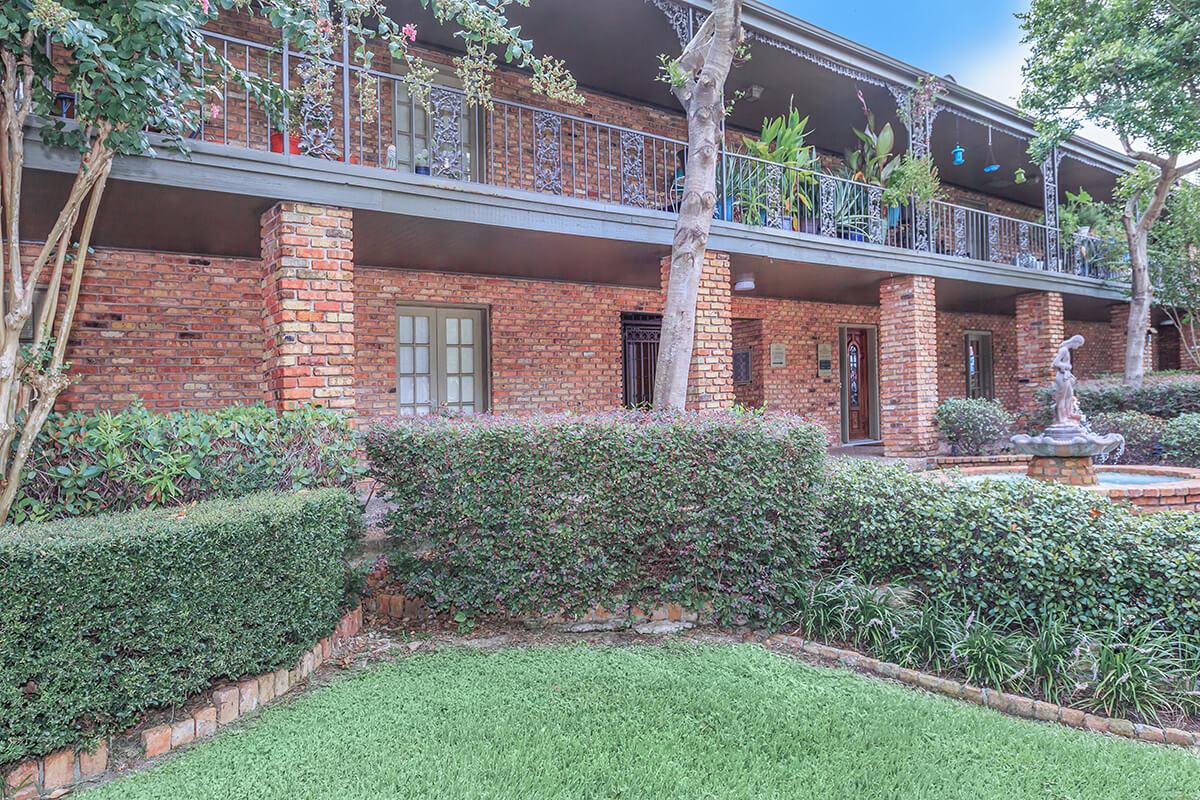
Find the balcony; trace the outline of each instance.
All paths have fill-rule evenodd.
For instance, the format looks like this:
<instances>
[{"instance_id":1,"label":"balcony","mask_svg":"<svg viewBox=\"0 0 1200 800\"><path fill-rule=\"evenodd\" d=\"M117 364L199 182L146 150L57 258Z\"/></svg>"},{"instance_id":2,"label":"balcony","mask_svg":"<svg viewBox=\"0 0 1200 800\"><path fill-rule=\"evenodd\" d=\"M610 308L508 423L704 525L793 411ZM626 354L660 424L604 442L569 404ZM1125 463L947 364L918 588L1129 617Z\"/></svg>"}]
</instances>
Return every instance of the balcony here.
<instances>
[{"instance_id":1,"label":"balcony","mask_svg":"<svg viewBox=\"0 0 1200 800\"><path fill-rule=\"evenodd\" d=\"M253 151L297 154L394 173L401 172L558 197L668 213L677 212L688 147L682 140L499 98L488 108L469 108L461 91L448 86L434 86L428 110L412 102L401 76L373 69L376 114L364 114L356 87L362 70L331 61L337 75L332 107L319 127L290 117L297 109L264 110L234 81L218 76L219 100L207 109L193 139ZM925 205L882 206L882 188L821 172L796 169L730 150L720 156L716 220L811 240L856 242L911 254L928 253L957 260L1010 267L1025 271L1105 279L1120 278L1120 264L1109 256L1120 249L1085 236L1065 242L1055 227L939 200ZM207 38L230 64L289 89L297 88L303 60L295 51L212 32Z\"/></svg>"}]
</instances>

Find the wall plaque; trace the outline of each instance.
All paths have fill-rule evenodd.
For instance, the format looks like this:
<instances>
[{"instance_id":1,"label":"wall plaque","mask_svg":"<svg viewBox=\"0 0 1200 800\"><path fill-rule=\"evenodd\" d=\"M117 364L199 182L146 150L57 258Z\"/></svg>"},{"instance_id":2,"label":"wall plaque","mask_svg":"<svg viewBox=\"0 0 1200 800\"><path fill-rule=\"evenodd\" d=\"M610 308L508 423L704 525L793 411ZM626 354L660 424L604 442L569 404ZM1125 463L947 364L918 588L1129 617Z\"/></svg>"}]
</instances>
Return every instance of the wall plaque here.
<instances>
[{"instance_id":1,"label":"wall plaque","mask_svg":"<svg viewBox=\"0 0 1200 800\"><path fill-rule=\"evenodd\" d=\"M769 348L770 358L770 366L774 368L786 366L786 346L782 343L771 343Z\"/></svg>"},{"instance_id":2,"label":"wall plaque","mask_svg":"<svg viewBox=\"0 0 1200 800\"><path fill-rule=\"evenodd\" d=\"M833 354L833 348L832 344L826 343L819 343L817 346L817 365L818 377L823 378L831 378L833 374L833 366L832 362Z\"/></svg>"}]
</instances>

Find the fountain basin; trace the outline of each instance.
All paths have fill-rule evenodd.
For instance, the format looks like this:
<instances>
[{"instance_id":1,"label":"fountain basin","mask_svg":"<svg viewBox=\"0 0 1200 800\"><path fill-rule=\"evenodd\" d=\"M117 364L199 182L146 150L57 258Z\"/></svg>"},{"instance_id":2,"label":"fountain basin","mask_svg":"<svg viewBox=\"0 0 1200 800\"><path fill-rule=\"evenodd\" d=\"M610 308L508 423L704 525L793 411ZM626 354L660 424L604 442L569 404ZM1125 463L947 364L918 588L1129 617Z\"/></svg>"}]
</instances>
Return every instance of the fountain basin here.
<instances>
[{"instance_id":1,"label":"fountain basin","mask_svg":"<svg viewBox=\"0 0 1200 800\"><path fill-rule=\"evenodd\" d=\"M1200 511L1200 470L1180 467L1149 465L1096 465L1095 469L1098 481L1095 485L1076 487L1103 495L1115 501L1125 501L1133 504L1140 513L1170 510ZM928 474L938 480L951 481L977 482L985 480L1016 480L1028 478L1026 470L1019 461L988 466L975 466L932 470Z\"/></svg>"}]
</instances>

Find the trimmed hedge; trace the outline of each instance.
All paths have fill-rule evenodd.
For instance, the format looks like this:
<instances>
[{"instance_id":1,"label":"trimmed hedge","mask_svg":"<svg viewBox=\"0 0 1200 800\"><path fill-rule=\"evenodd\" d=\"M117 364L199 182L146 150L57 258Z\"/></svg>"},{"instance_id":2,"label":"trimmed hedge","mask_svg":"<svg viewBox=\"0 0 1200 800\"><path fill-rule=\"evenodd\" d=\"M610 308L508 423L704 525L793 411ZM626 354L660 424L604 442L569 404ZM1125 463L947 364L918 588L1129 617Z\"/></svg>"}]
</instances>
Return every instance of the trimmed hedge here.
<instances>
[{"instance_id":1,"label":"trimmed hedge","mask_svg":"<svg viewBox=\"0 0 1200 800\"><path fill-rule=\"evenodd\" d=\"M1163 431L1161 439L1163 458L1170 463L1189 467L1200 468L1200 413L1182 415L1168 422Z\"/></svg>"},{"instance_id":2,"label":"trimmed hedge","mask_svg":"<svg viewBox=\"0 0 1200 800\"><path fill-rule=\"evenodd\" d=\"M1161 439L1167 423L1163 419L1135 411L1103 412L1090 417L1088 421L1091 429L1098 434L1121 433L1125 439L1125 447L1119 459L1110 458L1108 463L1119 464L1155 464L1161 460Z\"/></svg>"},{"instance_id":3,"label":"trimmed hedge","mask_svg":"<svg viewBox=\"0 0 1200 800\"><path fill-rule=\"evenodd\" d=\"M145 511L0 529L0 764L90 742L103 734L129 727L146 708L175 705L219 679L234 679L287 665L335 627L346 599L346 553L359 531L361 515L357 500L343 490L326 489L286 495L258 494L232 501L211 501L183 509Z\"/></svg>"},{"instance_id":4,"label":"trimmed hedge","mask_svg":"<svg viewBox=\"0 0 1200 800\"><path fill-rule=\"evenodd\" d=\"M1081 381L1076 385L1075 392L1081 408L1086 415L1124 411L1137 411L1153 416L1169 419L1188 413L1200 413L1200 377L1167 375L1159 376L1149 375L1142 386L1136 389L1126 386L1118 380L1108 379ZM1038 389L1037 394L1043 406L1048 409L1053 405L1051 388Z\"/></svg>"},{"instance_id":5,"label":"trimmed hedge","mask_svg":"<svg viewBox=\"0 0 1200 800\"><path fill-rule=\"evenodd\" d=\"M849 567L871 580L910 583L935 601L975 610L986 617L1017 621L1062 614L1069 624L1090 630L1154 621L1179 632L1200 635L1200 515L1180 511L1140 515L1091 492L1027 480L948 483L899 468L863 462L846 462L831 471L825 493L828 532L823 554L830 564Z\"/></svg>"},{"instance_id":6,"label":"trimmed hedge","mask_svg":"<svg viewBox=\"0 0 1200 800\"><path fill-rule=\"evenodd\" d=\"M794 417L730 412L714 414L558 416L401 421L373 428L366 439L371 472L395 508L386 519L395 538L423 551L401 570L409 593L426 596L433 608L467 614L579 614L594 606L649 608L673 602L698 611L708 602L719 620L782 620L788 596L784 584L814 562L813 535L820 523L817 495L826 445L823 431Z\"/></svg>"},{"instance_id":7,"label":"trimmed hedge","mask_svg":"<svg viewBox=\"0 0 1200 800\"><path fill-rule=\"evenodd\" d=\"M12 522L36 521L188 503L218 497L236 497L260 491L281 491L321 487L351 487L359 475L354 431L346 415L311 406L280 412L259 405L226 407L210 411L152 412L136 404L123 411L92 414L78 412L51 416L37 439L24 473L24 481L12 511Z\"/></svg>"},{"instance_id":8,"label":"trimmed hedge","mask_svg":"<svg viewBox=\"0 0 1200 800\"><path fill-rule=\"evenodd\" d=\"M999 401L983 399L951 398L941 403L935 413L936 424L955 454L968 455L982 455L988 450L994 448L1011 429L1014 421L1012 416Z\"/></svg>"}]
</instances>

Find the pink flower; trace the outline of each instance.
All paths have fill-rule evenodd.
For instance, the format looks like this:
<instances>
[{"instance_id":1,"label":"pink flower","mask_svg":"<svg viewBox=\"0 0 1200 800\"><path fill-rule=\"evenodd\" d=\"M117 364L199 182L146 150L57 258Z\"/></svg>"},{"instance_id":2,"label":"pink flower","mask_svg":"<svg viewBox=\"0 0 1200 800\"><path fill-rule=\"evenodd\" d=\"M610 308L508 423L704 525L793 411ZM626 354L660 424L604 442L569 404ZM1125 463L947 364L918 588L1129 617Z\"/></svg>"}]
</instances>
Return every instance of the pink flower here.
<instances>
[{"instance_id":1,"label":"pink flower","mask_svg":"<svg viewBox=\"0 0 1200 800\"><path fill-rule=\"evenodd\" d=\"M200 5L202 9L203 13L207 15L209 12L209 0L200 0Z\"/></svg>"},{"instance_id":2,"label":"pink flower","mask_svg":"<svg viewBox=\"0 0 1200 800\"><path fill-rule=\"evenodd\" d=\"M215 120L220 119L222 111L221 105L215 102L210 105L209 111L210 113L210 119Z\"/></svg>"},{"instance_id":3,"label":"pink flower","mask_svg":"<svg viewBox=\"0 0 1200 800\"><path fill-rule=\"evenodd\" d=\"M417 36L417 27L410 23L403 26L402 30L402 34L411 41L415 43Z\"/></svg>"},{"instance_id":4,"label":"pink flower","mask_svg":"<svg viewBox=\"0 0 1200 800\"><path fill-rule=\"evenodd\" d=\"M326 36L332 32L332 24L329 18L325 18L323 17L318 20L316 25L318 32Z\"/></svg>"}]
</instances>

